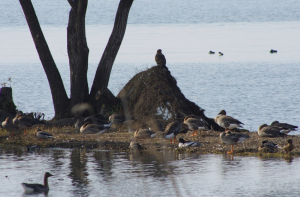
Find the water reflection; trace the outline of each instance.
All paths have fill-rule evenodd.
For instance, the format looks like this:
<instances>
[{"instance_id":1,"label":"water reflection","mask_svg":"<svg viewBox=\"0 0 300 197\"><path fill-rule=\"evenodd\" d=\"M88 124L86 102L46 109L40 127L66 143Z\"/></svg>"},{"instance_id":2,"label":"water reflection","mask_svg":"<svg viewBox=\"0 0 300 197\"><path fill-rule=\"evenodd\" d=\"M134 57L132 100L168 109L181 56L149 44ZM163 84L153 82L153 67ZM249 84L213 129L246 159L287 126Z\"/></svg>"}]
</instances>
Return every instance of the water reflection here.
<instances>
[{"instance_id":1,"label":"water reflection","mask_svg":"<svg viewBox=\"0 0 300 197\"><path fill-rule=\"evenodd\" d=\"M195 153L185 154L169 151L162 151L120 152L78 149L42 149L32 152L26 152L24 147L11 146L6 148L0 147L0 181L0 185L5 185L0 192L0 196L19 196L23 193L22 182L41 183L43 172L48 171L56 175L49 180L50 191L49 196L146 196L236 196L240 195L265 196L281 196L287 194L293 195L298 190L292 189L298 187L300 176L298 172L299 158L290 155L263 154L268 157L259 156L255 157L244 157L229 155L203 155ZM283 185L289 185L288 189Z\"/></svg>"},{"instance_id":2,"label":"water reflection","mask_svg":"<svg viewBox=\"0 0 300 197\"><path fill-rule=\"evenodd\" d=\"M89 195L89 191L87 190L87 186L89 183L88 177L89 173L88 174L86 165L88 160L85 149L83 150L78 149L74 149L71 151L70 164L70 172L68 175L71 179L72 180L72 184L74 187L73 191L72 191L74 195L87 196Z\"/></svg>"}]
</instances>

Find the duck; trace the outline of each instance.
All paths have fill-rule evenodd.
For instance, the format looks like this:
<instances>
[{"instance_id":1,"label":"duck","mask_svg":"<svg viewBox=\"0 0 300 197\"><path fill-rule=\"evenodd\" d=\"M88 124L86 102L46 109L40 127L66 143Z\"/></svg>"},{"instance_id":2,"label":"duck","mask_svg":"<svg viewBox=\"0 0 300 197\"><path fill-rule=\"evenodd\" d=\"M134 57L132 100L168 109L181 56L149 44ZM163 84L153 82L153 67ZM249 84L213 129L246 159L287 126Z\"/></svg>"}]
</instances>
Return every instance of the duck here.
<instances>
[{"instance_id":1,"label":"duck","mask_svg":"<svg viewBox=\"0 0 300 197\"><path fill-rule=\"evenodd\" d=\"M281 128L274 126L269 126L266 124L264 124L260 126L258 130L258 135L261 137L285 137L288 135L279 131L281 131Z\"/></svg>"},{"instance_id":2,"label":"duck","mask_svg":"<svg viewBox=\"0 0 300 197\"><path fill-rule=\"evenodd\" d=\"M78 117L76 116L72 119L77 119L76 124L75 122L74 126L79 132L82 125L83 125L85 121L84 122L85 118L83 117Z\"/></svg>"},{"instance_id":3,"label":"duck","mask_svg":"<svg viewBox=\"0 0 300 197\"><path fill-rule=\"evenodd\" d=\"M199 117L193 115L189 115L184 118L184 122L183 123L187 125L188 125L188 129L193 131L193 134L190 136L197 136L197 131L200 130L208 130L209 128L209 126L207 122L203 120Z\"/></svg>"},{"instance_id":4,"label":"duck","mask_svg":"<svg viewBox=\"0 0 300 197\"><path fill-rule=\"evenodd\" d=\"M297 126L296 126L286 123L281 123L278 121L273 121L271 124L271 126L275 126L280 128L282 129L281 132L287 134L291 131L297 131L295 130L299 127Z\"/></svg>"},{"instance_id":5,"label":"duck","mask_svg":"<svg viewBox=\"0 0 300 197\"><path fill-rule=\"evenodd\" d=\"M276 153L278 150L277 144L271 142L267 140L263 140L265 141L262 141L262 145L258 147L258 151L260 152L269 153Z\"/></svg>"},{"instance_id":6,"label":"duck","mask_svg":"<svg viewBox=\"0 0 300 197\"><path fill-rule=\"evenodd\" d=\"M225 131L230 130L236 128L242 128L242 125L243 123L236 119L230 116L228 116L227 117L226 112L225 110L221 110L217 115L219 115L215 117L214 120L219 126L225 129Z\"/></svg>"},{"instance_id":7,"label":"duck","mask_svg":"<svg viewBox=\"0 0 300 197\"><path fill-rule=\"evenodd\" d=\"M152 131L148 129L137 129L134 134L134 138L142 139L151 138L155 137L155 132Z\"/></svg>"},{"instance_id":8,"label":"duck","mask_svg":"<svg viewBox=\"0 0 300 197\"><path fill-rule=\"evenodd\" d=\"M36 137L41 140L51 138L53 138L53 135L50 133L43 131L42 130L38 128L36 133L35 134Z\"/></svg>"},{"instance_id":9,"label":"duck","mask_svg":"<svg viewBox=\"0 0 300 197\"><path fill-rule=\"evenodd\" d=\"M209 51L209 54L215 54L215 52L211 51Z\"/></svg>"},{"instance_id":10,"label":"duck","mask_svg":"<svg viewBox=\"0 0 300 197\"><path fill-rule=\"evenodd\" d=\"M196 147L202 145L200 143L191 141L186 141L182 138L180 138L179 141L178 147L181 148L192 147Z\"/></svg>"},{"instance_id":11,"label":"duck","mask_svg":"<svg viewBox=\"0 0 300 197\"><path fill-rule=\"evenodd\" d=\"M223 56L224 54L221 52L219 52L219 56Z\"/></svg>"},{"instance_id":12,"label":"duck","mask_svg":"<svg viewBox=\"0 0 300 197\"><path fill-rule=\"evenodd\" d=\"M156 132L160 131L164 131L164 128L161 122L157 120L152 119L152 121L151 119L148 123L150 132L151 131Z\"/></svg>"},{"instance_id":13,"label":"duck","mask_svg":"<svg viewBox=\"0 0 300 197\"><path fill-rule=\"evenodd\" d=\"M44 122L37 119L34 119L26 116L21 112L19 111L13 120L13 124L20 128L24 129L24 135L26 135L26 129L28 129L32 127L33 125L44 124L45 124Z\"/></svg>"},{"instance_id":14,"label":"duck","mask_svg":"<svg viewBox=\"0 0 300 197\"><path fill-rule=\"evenodd\" d=\"M109 117L110 125L113 124L120 125L119 127L119 131L120 133L123 124L126 120L125 116L122 114L115 113L110 116Z\"/></svg>"},{"instance_id":15,"label":"duck","mask_svg":"<svg viewBox=\"0 0 300 197\"><path fill-rule=\"evenodd\" d=\"M140 144L135 141L131 141L130 146L131 149L134 150L141 150L141 148L142 148Z\"/></svg>"},{"instance_id":16,"label":"duck","mask_svg":"<svg viewBox=\"0 0 300 197\"><path fill-rule=\"evenodd\" d=\"M82 125L80 129L80 133L85 134L90 134L101 133L99 134L105 133L108 129L108 127L106 127L100 124L93 124L89 121L86 122Z\"/></svg>"},{"instance_id":17,"label":"duck","mask_svg":"<svg viewBox=\"0 0 300 197\"><path fill-rule=\"evenodd\" d=\"M288 144L283 147L283 149L285 153L286 154L290 153L294 148L294 145L292 143L292 139L289 139L287 140Z\"/></svg>"},{"instance_id":18,"label":"duck","mask_svg":"<svg viewBox=\"0 0 300 197\"><path fill-rule=\"evenodd\" d=\"M161 131L156 132L153 136L153 137L157 137L158 135L162 135L162 137L166 139L170 139L170 143L172 144L173 143L172 141L174 138L174 144L175 142L176 136L181 132L183 125L181 122L177 121L174 121L168 124L163 132Z\"/></svg>"},{"instance_id":19,"label":"duck","mask_svg":"<svg viewBox=\"0 0 300 197\"><path fill-rule=\"evenodd\" d=\"M271 53L277 53L277 50L275 50L271 49L270 52Z\"/></svg>"},{"instance_id":20,"label":"duck","mask_svg":"<svg viewBox=\"0 0 300 197\"><path fill-rule=\"evenodd\" d=\"M2 128L6 129L6 130L11 132L11 136L14 137L14 132L18 131L19 127L13 124L13 122L11 118L9 117L7 117L2 123L2 125L1 123Z\"/></svg>"},{"instance_id":21,"label":"duck","mask_svg":"<svg viewBox=\"0 0 300 197\"><path fill-rule=\"evenodd\" d=\"M46 172L44 176L44 185L40 184L36 184L24 183L20 184L23 186L25 193L40 193L45 192L46 194L49 190L48 179L48 177L54 176L48 172Z\"/></svg>"},{"instance_id":22,"label":"duck","mask_svg":"<svg viewBox=\"0 0 300 197\"><path fill-rule=\"evenodd\" d=\"M244 134L240 133L231 133L231 131L225 131L227 132L222 132L219 136L221 140L222 143L231 145L231 151L226 153L230 154L233 153L233 145L235 145L242 142L247 139L250 138L249 135Z\"/></svg>"}]
</instances>

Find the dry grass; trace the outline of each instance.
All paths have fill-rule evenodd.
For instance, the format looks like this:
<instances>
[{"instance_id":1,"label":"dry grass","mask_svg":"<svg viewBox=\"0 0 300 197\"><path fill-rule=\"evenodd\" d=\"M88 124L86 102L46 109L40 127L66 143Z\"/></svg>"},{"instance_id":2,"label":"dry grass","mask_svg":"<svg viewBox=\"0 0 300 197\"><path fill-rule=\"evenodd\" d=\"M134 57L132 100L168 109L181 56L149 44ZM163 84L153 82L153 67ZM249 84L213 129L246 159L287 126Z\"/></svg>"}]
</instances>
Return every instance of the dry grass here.
<instances>
[{"instance_id":1,"label":"dry grass","mask_svg":"<svg viewBox=\"0 0 300 197\"><path fill-rule=\"evenodd\" d=\"M231 149L230 145L226 145L222 144L219 138L220 132L204 131L198 132L198 136L190 137L191 132L184 134L178 134L177 139L181 137L187 140L200 142L203 145L198 148L184 149L177 148L178 142L174 144L170 144L169 140L157 138L139 140L133 138L133 132L128 132L125 129L118 133L117 128L113 128L105 133L103 134L82 134L76 131L74 127L67 126L69 127L55 127L44 129L42 130L52 133L54 137L53 139L43 140L44 141L38 140L35 136L36 128L33 128L27 131L27 135L24 136L23 131L17 133L15 137L8 137L11 135L6 131L4 130L0 132L0 143L24 146L35 145L42 147L80 148L84 147L86 148L125 151L130 151L129 146L130 143L133 139L142 145L144 151L145 151L175 150L180 153L197 152L201 154L224 154ZM271 157L286 157L282 149L280 147L279 149L278 153L259 153L257 149L261 144L262 141L267 139L277 144L282 148L286 143L287 139L292 139L295 146L295 148L290 155L296 156L300 156L300 146L299 144L300 140L299 136L290 136L287 138L266 138L260 137L255 133L249 133L251 139L248 139L242 143L234 146L234 155L252 156Z\"/></svg>"}]
</instances>

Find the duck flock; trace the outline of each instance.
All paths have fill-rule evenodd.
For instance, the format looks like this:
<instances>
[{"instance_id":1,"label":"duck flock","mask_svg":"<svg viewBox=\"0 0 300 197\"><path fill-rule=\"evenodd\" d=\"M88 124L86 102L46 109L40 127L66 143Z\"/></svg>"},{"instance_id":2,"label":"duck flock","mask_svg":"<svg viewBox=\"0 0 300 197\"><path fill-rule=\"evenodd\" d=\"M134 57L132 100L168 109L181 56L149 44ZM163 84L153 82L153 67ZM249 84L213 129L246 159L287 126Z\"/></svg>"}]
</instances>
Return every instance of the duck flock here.
<instances>
[{"instance_id":1,"label":"duck flock","mask_svg":"<svg viewBox=\"0 0 300 197\"><path fill-rule=\"evenodd\" d=\"M193 134L189 137L197 136L197 132L200 130L210 130L211 126L203 119L195 115L189 115L184 118L183 122L178 121L174 121L168 124L164 127L160 122L155 120L149 121L149 125L144 126L148 128L140 128L135 130L134 134L134 138L137 139L154 138L158 137L170 140L170 143L175 143L176 136L181 133L186 133L191 130ZM98 114L87 117L83 117L75 116L76 122L74 126L81 134L93 134L97 133L99 134L107 132L113 124L119 127L119 132L124 124L130 128L131 121L138 121L133 118L126 119L123 114L113 113L107 121L103 116ZM242 142L250 138L248 134L231 131L237 128L242 128L243 123L233 117L226 115L226 111L222 110L213 120L221 127L226 130L219 135L220 141L224 144L231 145L231 151L227 152L230 154L233 153L233 146ZM29 117L19 111L16 116L12 119L8 117L2 122L1 127L11 132L11 137L14 137L14 132L20 129L24 129L24 135L26 135L26 130L35 125L45 124L41 115L33 118ZM271 125L263 124L258 129L258 136L274 138L279 137L287 137L289 132L297 129L298 127L290 124L274 121ZM267 140L262 142L262 143L258 150L264 152L276 152L278 149L277 145ZM201 144L197 142L187 141L180 137L178 147L182 148L200 146ZM53 138L52 134L37 128L35 135L39 140L43 141L44 139ZM284 152L288 153L292 151L294 147L291 139L289 139L286 146L283 147ZM135 144L137 142L132 142L130 147L134 148L140 146Z\"/></svg>"}]
</instances>

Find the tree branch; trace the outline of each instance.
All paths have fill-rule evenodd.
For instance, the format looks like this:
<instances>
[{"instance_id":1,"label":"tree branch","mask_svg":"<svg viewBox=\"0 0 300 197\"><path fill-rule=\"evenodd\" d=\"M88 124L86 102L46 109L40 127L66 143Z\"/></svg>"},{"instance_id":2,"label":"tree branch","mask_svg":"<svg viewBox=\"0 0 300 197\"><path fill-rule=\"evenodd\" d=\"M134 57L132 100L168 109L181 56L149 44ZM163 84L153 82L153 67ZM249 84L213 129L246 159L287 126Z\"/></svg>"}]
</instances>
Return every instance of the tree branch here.
<instances>
[{"instance_id":1,"label":"tree branch","mask_svg":"<svg viewBox=\"0 0 300 197\"><path fill-rule=\"evenodd\" d=\"M19 0L26 18L31 34L39 56L49 82L50 87L52 95L55 112L55 117L60 117L64 115L63 112L66 108L67 104L69 100L64 87L62 79L52 56L42 31L37 17L33 6L30 0Z\"/></svg>"},{"instance_id":2,"label":"tree branch","mask_svg":"<svg viewBox=\"0 0 300 197\"><path fill-rule=\"evenodd\" d=\"M120 0L119 6L117 11L113 30L107 45L101 59L96 72L92 87L90 93L90 98L95 98L97 91L102 89L103 87L107 88L109 80L112 67L117 54L122 42L126 29L126 28L129 12L133 2L133 0Z\"/></svg>"}]
</instances>

